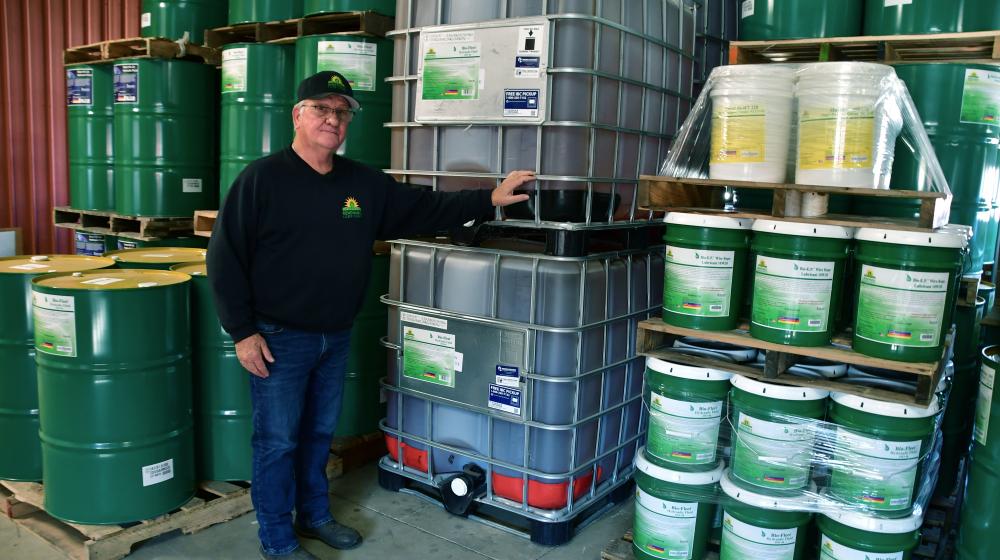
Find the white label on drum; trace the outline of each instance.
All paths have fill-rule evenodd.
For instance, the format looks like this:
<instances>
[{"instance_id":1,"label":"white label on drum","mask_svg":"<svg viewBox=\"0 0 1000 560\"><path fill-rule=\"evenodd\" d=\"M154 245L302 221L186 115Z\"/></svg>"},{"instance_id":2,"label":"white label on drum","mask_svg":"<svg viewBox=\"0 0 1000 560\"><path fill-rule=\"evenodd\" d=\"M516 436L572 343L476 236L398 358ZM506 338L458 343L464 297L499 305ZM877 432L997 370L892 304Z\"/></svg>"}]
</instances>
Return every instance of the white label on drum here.
<instances>
[{"instance_id":1,"label":"white label on drum","mask_svg":"<svg viewBox=\"0 0 1000 560\"><path fill-rule=\"evenodd\" d=\"M173 460L172 458L165 461L158 463L142 467L142 478L144 487L167 481L174 478L174 473Z\"/></svg>"}]
</instances>

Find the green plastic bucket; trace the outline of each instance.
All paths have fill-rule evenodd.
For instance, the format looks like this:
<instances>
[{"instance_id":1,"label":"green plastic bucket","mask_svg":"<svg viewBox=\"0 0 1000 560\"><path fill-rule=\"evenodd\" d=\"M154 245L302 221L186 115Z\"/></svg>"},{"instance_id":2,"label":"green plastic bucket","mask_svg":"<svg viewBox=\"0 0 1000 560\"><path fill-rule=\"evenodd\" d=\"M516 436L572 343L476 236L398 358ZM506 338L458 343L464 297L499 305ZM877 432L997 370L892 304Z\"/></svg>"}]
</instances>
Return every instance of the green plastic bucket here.
<instances>
[{"instance_id":1,"label":"green plastic bucket","mask_svg":"<svg viewBox=\"0 0 1000 560\"><path fill-rule=\"evenodd\" d=\"M645 381L646 385L644 397L649 410L649 427L645 451L650 461L662 467L680 470L712 470L716 463L720 426L727 407L727 401L732 373L715 369L682 365L649 357L646 361Z\"/></svg>"},{"instance_id":2,"label":"green plastic bucket","mask_svg":"<svg viewBox=\"0 0 1000 560\"><path fill-rule=\"evenodd\" d=\"M809 485L815 435L813 420L823 420L827 407L828 390L786 386L764 383L736 374L731 379L733 387L730 393L731 413L730 420L733 430L733 453L731 467L734 481L742 486L760 491L782 494L797 493Z\"/></svg>"},{"instance_id":3,"label":"green plastic bucket","mask_svg":"<svg viewBox=\"0 0 1000 560\"><path fill-rule=\"evenodd\" d=\"M705 330L730 330L736 328L740 315L749 243L749 232L753 220L719 216L671 212L666 217L666 247L663 301L663 319L666 323L686 328Z\"/></svg>"},{"instance_id":4,"label":"green plastic bucket","mask_svg":"<svg viewBox=\"0 0 1000 560\"><path fill-rule=\"evenodd\" d=\"M957 229L945 227L934 233L925 233L863 228L858 231L855 259L856 313L852 346L856 352L875 357L910 362L930 362L940 359L946 334L951 322L960 269L965 253L967 239Z\"/></svg>"},{"instance_id":5,"label":"green plastic bucket","mask_svg":"<svg viewBox=\"0 0 1000 560\"><path fill-rule=\"evenodd\" d=\"M843 393L832 393L831 398L830 421L837 425L835 435L831 435L834 459L830 482L830 495L856 509L862 509L885 516L907 516L912 512L913 501L921 481L925 458L930 452L936 428L936 417L940 409L935 397L927 407L887 402Z\"/></svg>"},{"instance_id":6,"label":"green plastic bucket","mask_svg":"<svg viewBox=\"0 0 1000 560\"><path fill-rule=\"evenodd\" d=\"M913 549L919 544L922 515L914 515L899 519L887 519L867 516L855 511L846 510L826 513L817 517L816 521L820 534L820 560L847 560L852 559L891 560L909 560Z\"/></svg>"},{"instance_id":7,"label":"green plastic bucket","mask_svg":"<svg viewBox=\"0 0 1000 560\"><path fill-rule=\"evenodd\" d=\"M845 227L762 220L756 220L753 226L754 235L752 243L754 273L750 333L753 337L775 343L799 346L817 346L829 344L834 328L834 310L839 308L843 281L853 230Z\"/></svg>"},{"instance_id":8,"label":"green plastic bucket","mask_svg":"<svg viewBox=\"0 0 1000 560\"><path fill-rule=\"evenodd\" d=\"M769 40L855 36L861 33L864 0L744 0L740 2L741 18L739 29L739 40Z\"/></svg>"},{"instance_id":9,"label":"green plastic bucket","mask_svg":"<svg viewBox=\"0 0 1000 560\"><path fill-rule=\"evenodd\" d=\"M806 557L807 535L812 515L806 511L809 506L801 499L769 496L746 490L733 482L728 470L720 481L721 488L729 499L724 502L723 527L719 560L802 560Z\"/></svg>"},{"instance_id":10,"label":"green plastic bucket","mask_svg":"<svg viewBox=\"0 0 1000 560\"><path fill-rule=\"evenodd\" d=\"M633 551L637 559L699 559L704 557L711 530L711 524L718 496L718 482L722 477L723 465L720 461L711 471L693 473L666 469L647 461L645 452L640 448L636 456L634 477L637 484L633 533Z\"/></svg>"}]
</instances>

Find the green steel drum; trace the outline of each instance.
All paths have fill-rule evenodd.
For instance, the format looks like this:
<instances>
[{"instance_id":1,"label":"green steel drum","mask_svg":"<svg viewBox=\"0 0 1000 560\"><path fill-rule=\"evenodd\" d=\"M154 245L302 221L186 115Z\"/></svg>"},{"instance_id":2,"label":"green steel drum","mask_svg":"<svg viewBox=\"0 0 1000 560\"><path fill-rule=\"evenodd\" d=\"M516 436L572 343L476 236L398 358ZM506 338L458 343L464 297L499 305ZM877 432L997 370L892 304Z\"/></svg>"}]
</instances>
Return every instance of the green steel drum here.
<instances>
[{"instance_id":1,"label":"green steel drum","mask_svg":"<svg viewBox=\"0 0 1000 560\"><path fill-rule=\"evenodd\" d=\"M203 44L205 30L226 26L228 8L226 0L142 0L141 37L163 37L171 39L180 39L187 32L190 43Z\"/></svg>"},{"instance_id":2,"label":"green steel drum","mask_svg":"<svg viewBox=\"0 0 1000 560\"><path fill-rule=\"evenodd\" d=\"M955 339L953 345L953 360L960 365L975 363L979 356L981 322L984 316L986 305L986 298L977 296L975 306L957 304L954 316L954 321L956 329Z\"/></svg>"},{"instance_id":3,"label":"green steel drum","mask_svg":"<svg viewBox=\"0 0 1000 560\"><path fill-rule=\"evenodd\" d=\"M74 254L82 256L102 256L107 252L115 250L117 237L113 235L92 233L83 231L74 231Z\"/></svg>"},{"instance_id":4,"label":"green steel drum","mask_svg":"<svg viewBox=\"0 0 1000 560\"><path fill-rule=\"evenodd\" d=\"M216 115L218 83L218 69L205 64L181 60L127 59L114 65L115 96L114 119L115 174L115 211L123 215L140 216L191 216L195 210L217 208Z\"/></svg>"},{"instance_id":5,"label":"green steel drum","mask_svg":"<svg viewBox=\"0 0 1000 560\"><path fill-rule=\"evenodd\" d=\"M224 46L222 54L220 171L219 200L223 202L231 184L248 163L289 146L293 138L292 107L295 103L294 47L289 45L236 43Z\"/></svg>"},{"instance_id":6,"label":"green steel drum","mask_svg":"<svg viewBox=\"0 0 1000 560\"><path fill-rule=\"evenodd\" d=\"M864 35L896 35L942 33L994 30L1000 28L1000 10L995 0L904 0L900 1L880 0L866 0L864 23Z\"/></svg>"},{"instance_id":7,"label":"green steel drum","mask_svg":"<svg viewBox=\"0 0 1000 560\"><path fill-rule=\"evenodd\" d=\"M308 16L326 13L361 11L373 11L390 16L395 16L395 0L304 0L304 14Z\"/></svg>"},{"instance_id":8,"label":"green steel drum","mask_svg":"<svg viewBox=\"0 0 1000 560\"><path fill-rule=\"evenodd\" d=\"M1000 543L1000 532L996 531L1000 523L1000 502L996 499L1000 490L1000 446L998 438L1000 431L1000 399L996 396L995 385L997 374L1000 369L1000 346L990 346L982 350L982 367L979 379L974 424L972 459L961 516L956 557L963 560L992 560Z\"/></svg>"},{"instance_id":9,"label":"green steel drum","mask_svg":"<svg viewBox=\"0 0 1000 560\"><path fill-rule=\"evenodd\" d=\"M978 272L985 257L990 217L1000 175L1000 117L1000 66L992 65L949 63L893 65L897 75L905 82L931 141L942 170L954 197L951 222L973 226L974 235L968 272ZM901 139L896 146L891 181L892 189L930 190L927 170ZM895 217L914 217L919 215L919 203L903 199L899 201L879 199L865 202L867 214Z\"/></svg>"},{"instance_id":10,"label":"green steel drum","mask_svg":"<svg viewBox=\"0 0 1000 560\"><path fill-rule=\"evenodd\" d=\"M861 34L864 0L754 0L741 2L741 17L739 33L740 40L767 40L856 36Z\"/></svg>"},{"instance_id":11,"label":"green steel drum","mask_svg":"<svg viewBox=\"0 0 1000 560\"><path fill-rule=\"evenodd\" d=\"M151 239L143 240L127 237L118 236L114 240L114 245L108 251L129 249L159 247L178 247L207 249L209 238L197 236L172 238Z\"/></svg>"},{"instance_id":12,"label":"green steel drum","mask_svg":"<svg viewBox=\"0 0 1000 560\"><path fill-rule=\"evenodd\" d=\"M107 65L78 65L66 67L67 93L67 142L69 165L69 175L70 205L76 209L105 211L114 209L113 107L112 68Z\"/></svg>"},{"instance_id":13,"label":"green steel drum","mask_svg":"<svg viewBox=\"0 0 1000 560\"><path fill-rule=\"evenodd\" d=\"M994 202L991 206L990 219L984 244L984 265L994 265L996 261L998 245L998 240L1000 240L1000 205Z\"/></svg>"},{"instance_id":14,"label":"green steel drum","mask_svg":"<svg viewBox=\"0 0 1000 560\"><path fill-rule=\"evenodd\" d=\"M119 268L168 270L175 265L204 263L207 252L205 249L190 247L142 247L134 249L123 249L110 252L105 255L114 260Z\"/></svg>"},{"instance_id":15,"label":"green steel drum","mask_svg":"<svg viewBox=\"0 0 1000 560\"><path fill-rule=\"evenodd\" d=\"M250 480L252 473L252 409L250 393L250 375L242 366L237 357L233 340L223 329L219 321L205 263L173 266L172 270L192 276L191 286L193 361L193 390L197 468L198 477L203 480Z\"/></svg>"},{"instance_id":16,"label":"green steel drum","mask_svg":"<svg viewBox=\"0 0 1000 560\"><path fill-rule=\"evenodd\" d=\"M302 14L302 0L229 0L228 25L234 25L246 23L266 22L300 18Z\"/></svg>"},{"instance_id":17,"label":"green steel drum","mask_svg":"<svg viewBox=\"0 0 1000 560\"><path fill-rule=\"evenodd\" d=\"M388 292L389 274L389 254L383 253L374 255L371 276L361 309L353 325L341 413L334 436L339 437L350 437L378 431L379 420L385 416L385 404L381 402L380 380L386 375L386 363L384 349L378 341L386 335L387 309L380 301L380 297Z\"/></svg>"},{"instance_id":18,"label":"green steel drum","mask_svg":"<svg viewBox=\"0 0 1000 560\"><path fill-rule=\"evenodd\" d=\"M61 273L42 276L32 281L41 438L46 512L56 518L82 524L118 524L153 518L180 507L193 496L195 484L191 391L188 275L167 271L114 269L80 273Z\"/></svg>"},{"instance_id":19,"label":"green steel drum","mask_svg":"<svg viewBox=\"0 0 1000 560\"><path fill-rule=\"evenodd\" d=\"M40 442L38 437L39 413L35 360L31 281L39 275L56 272L74 272L111 267L114 262L106 258L59 255L0 257L0 323L0 436L5 451L0 454L0 480L40 481L42 477L42 462Z\"/></svg>"},{"instance_id":20,"label":"green steel drum","mask_svg":"<svg viewBox=\"0 0 1000 560\"><path fill-rule=\"evenodd\" d=\"M341 149L342 155L377 169L389 168L390 161L390 131L382 125L391 120L391 90L384 80L392 74L393 45L391 40L349 35L312 35L299 38L296 43L295 78L297 82L319 71L336 70L345 76L350 82L356 98L361 105L361 111L357 113L349 127L347 138Z\"/></svg>"}]
</instances>

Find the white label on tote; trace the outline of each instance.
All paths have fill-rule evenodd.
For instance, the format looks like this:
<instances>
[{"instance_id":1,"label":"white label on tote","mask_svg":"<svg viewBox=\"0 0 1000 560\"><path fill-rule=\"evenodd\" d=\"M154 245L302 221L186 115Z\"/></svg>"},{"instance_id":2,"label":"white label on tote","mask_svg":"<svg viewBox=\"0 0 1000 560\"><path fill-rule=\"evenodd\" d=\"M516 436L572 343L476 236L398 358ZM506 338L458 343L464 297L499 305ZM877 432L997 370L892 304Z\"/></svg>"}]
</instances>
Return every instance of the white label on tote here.
<instances>
[{"instance_id":1,"label":"white label on tote","mask_svg":"<svg viewBox=\"0 0 1000 560\"><path fill-rule=\"evenodd\" d=\"M182 192L187 193L202 193L202 178L182 178Z\"/></svg>"},{"instance_id":2,"label":"white label on tote","mask_svg":"<svg viewBox=\"0 0 1000 560\"><path fill-rule=\"evenodd\" d=\"M150 11L145 13L141 14L141 28L151 27L151 15Z\"/></svg>"},{"instance_id":3,"label":"white label on tote","mask_svg":"<svg viewBox=\"0 0 1000 560\"><path fill-rule=\"evenodd\" d=\"M746 18L754 15L754 0L743 0L741 7L741 18Z\"/></svg>"},{"instance_id":4,"label":"white label on tote","mask_svg":"<svg viewBox=\"0 0 1000 560\"><path fill-rule=\"evenodd\" d=\"M406 312L400 312L400 322L416 324L439 329L446 330L448 329L448 324L447 320Z\"/></svg>"},{"instance_id":5,"label":"white label on tote","mask_svg":"<svg viewBox=\"0 0 1000 560\"><path fill-rule=\"evenodd\" d=\"M167 481L174 478L174 473L173 460L172 458L162 462L146 466L141 467L143 484L144 487Z\"/></svg>"},{"instance_id":6,"label":"white label on tote","mask_svg":"<svg viewBox=\"0 0 1000 560\"><path fill-rule=\"evenodd\" d=\"M838 543L823 534L821 545L821 553L820 560L902 560L904 557L904 552L878 553L867 552L854 549Z\"/></svg>"}]
</instances>

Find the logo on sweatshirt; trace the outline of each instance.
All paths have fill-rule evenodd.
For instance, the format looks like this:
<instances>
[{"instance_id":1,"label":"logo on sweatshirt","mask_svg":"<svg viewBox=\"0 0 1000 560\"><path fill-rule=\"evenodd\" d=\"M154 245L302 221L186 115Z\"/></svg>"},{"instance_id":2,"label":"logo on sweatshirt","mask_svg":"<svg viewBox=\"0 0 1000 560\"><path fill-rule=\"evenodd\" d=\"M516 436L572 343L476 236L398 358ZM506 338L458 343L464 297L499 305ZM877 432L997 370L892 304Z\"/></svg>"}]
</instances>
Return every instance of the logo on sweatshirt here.
<instances>
[{"instance_id":1,"label":"logo on sweatshirt","mask_svg":"<svg viewBox=\"0 0 1000 560\"><path fill-rule=\"evenodd\" d=\"M352 197L348 197L345 201L342 210L342 217L346 219L361 218L362 216L362 210L356 198Z\"/></svg>"}]
</instances>

